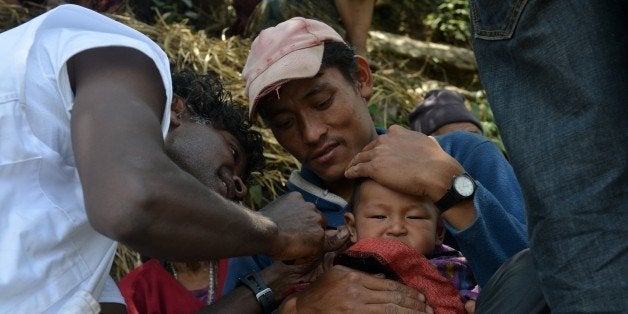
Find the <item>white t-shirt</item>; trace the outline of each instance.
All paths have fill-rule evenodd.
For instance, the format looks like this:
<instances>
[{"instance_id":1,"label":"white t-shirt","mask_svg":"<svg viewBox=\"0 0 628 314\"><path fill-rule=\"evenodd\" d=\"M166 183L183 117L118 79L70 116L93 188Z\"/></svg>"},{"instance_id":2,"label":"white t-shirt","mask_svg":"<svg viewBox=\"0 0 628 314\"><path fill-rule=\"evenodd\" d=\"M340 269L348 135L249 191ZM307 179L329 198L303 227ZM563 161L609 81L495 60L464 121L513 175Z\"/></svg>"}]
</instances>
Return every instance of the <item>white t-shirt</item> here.
<instances>
[{"instance_id":1,"label":"white t-shirt","mask_svg":"<svg viewBox=\"0 0 628 314\"><path fill-rule=\"evenodd\" d=\"M123 299L108 274L116 251L115 242L97 233L90 225L86 216L82 191L71 146L70 121L73 98L66 68L66 61L77 53L91 48L109 46L125 46L137 49L153 59L161 75L167 97L162 124L163 136L167 132L172 94L168 57L158 46L141 33L90 10L75 5L63 5L18 27L0 34L0 266L0 313L80 312L87 313L99 311L98 301L123 303Z\"/></svg>"}]
</instances>

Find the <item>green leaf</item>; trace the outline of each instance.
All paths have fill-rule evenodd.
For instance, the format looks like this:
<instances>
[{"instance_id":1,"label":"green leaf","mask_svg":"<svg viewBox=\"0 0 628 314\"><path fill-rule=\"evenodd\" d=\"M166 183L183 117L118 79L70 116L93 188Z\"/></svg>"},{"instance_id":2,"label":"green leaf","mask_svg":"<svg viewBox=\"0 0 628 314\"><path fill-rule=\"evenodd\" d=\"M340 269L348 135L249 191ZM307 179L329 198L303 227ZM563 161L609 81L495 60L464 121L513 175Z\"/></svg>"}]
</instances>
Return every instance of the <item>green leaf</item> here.
<instances>
[{"instance_id":1,"label":"green leaf","mask_svg":"<svg viewBox=\"0 0 628 314\"><path fill-rule=\"evenodd\" d=\"M198 13L191 11L187 11L186 13L185 11L185 16L189 17L190 18L195 20L198 19L199 16Z\"/></svg>"},{"instance_id":2,"label":"green leaf","mask_svg":"<svg viewBox=\"0 0 628 314\"><path fill-rule=\"evenodd\" d=\"M375 104L371 104L370 106L369 104L368 110L369 108L369 112L372 117L375 117L377 115L378 111L378 106Z\"/></svg>"},{"instance_id":3,"label":"green leaf","mask_svg":"<svg viewBox=\"0 0 628 314\"><path fill-rule=\"evenodd\" d=\"M262 189L260 185L253 185L251 186L250 186L248 191L249 193L249 198L254 202L256 206L260 206L262 201Z\"/></svg>"},{"instance_id":4,"label":"green leaf","mask_svg":"<svg viewBox=\"0 0 628 314\"><path fill-rule=\"evenodd\" d=\"M193 6L192 1L190 0L181 0L188 8L192 8Z\"/></svg>"},{"instance_id":5,"label":"green leaf","mask_svg":"<svg viewBox=\"0 0 628 314\"><path fill-rule=\"evenodd\" d=\"M480 109L477 103L475 102L470 102L471 111L472 111L474 115L480 119L481 119L481 114Z\"/></svg>"}]
</instances>

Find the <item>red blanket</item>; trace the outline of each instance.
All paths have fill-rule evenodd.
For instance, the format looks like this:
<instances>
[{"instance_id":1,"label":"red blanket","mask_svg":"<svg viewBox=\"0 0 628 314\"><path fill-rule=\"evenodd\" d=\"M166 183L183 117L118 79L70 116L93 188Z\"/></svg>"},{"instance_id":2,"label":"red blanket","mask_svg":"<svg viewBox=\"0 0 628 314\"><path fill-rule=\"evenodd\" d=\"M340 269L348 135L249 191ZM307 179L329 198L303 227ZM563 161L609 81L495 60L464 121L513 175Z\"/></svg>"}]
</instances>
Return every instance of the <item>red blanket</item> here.
<instances>
[{"instance_id":1,"label":"red blanket","mask_svg":"<svg viewBox=\"0 0 628 314\"><path fill-rule=\"evenodd\" d=\"M402 242L396 240L380 238L369 238L360 240L343 253L337 257L335 263L372 273L383 273L388 278L397 280L420 291L426 298L426 303L437 313L466 313L459 293L449 281L439 273L435 266L431 264L425 256Z\"/></svg>"},{"instance_id":2,"label":"red blanket","mask_svg":"<svg viewBox=\"0 0 628 314\"><path fill-rule=\"evenodd\" d=\"M205 305L182 285L155 259L151 259L131 272L120 281L118 285L124 297L127 304L127 312L130 314L143 313L195 313Z\"/></svg>"}]
</instances>

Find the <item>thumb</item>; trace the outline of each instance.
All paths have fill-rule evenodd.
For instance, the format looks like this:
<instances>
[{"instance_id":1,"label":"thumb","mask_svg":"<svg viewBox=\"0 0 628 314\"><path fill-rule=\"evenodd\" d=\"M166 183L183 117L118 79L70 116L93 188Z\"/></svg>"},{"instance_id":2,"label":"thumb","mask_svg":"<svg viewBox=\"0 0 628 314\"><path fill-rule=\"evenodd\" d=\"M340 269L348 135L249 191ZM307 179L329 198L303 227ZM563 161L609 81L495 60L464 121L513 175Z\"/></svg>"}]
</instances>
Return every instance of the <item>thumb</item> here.
<instances>
[{"instance_id":1,"label":"thumb","mask_svg":"<svg viewBox=\"0 0 628 314\"><path fill-rule=\"evenodd\" d=\"M348 230L346 226L340 226L335 230L325 230L325 237L324 252L330 252L338 250L343 247L343 246L349 239L349 234Z\"/></svg>"},{"instance_id":2,"label":"thumb","mask_svg":"<svg viewBox=\"0 0 628 314\"><path fill-rule=\"evenodd\" d=\"M468 300L465 304L465 310L466 310L468 314L474 314L475 312L476 301L474 300Z\"/></svg>"}]
</instances>

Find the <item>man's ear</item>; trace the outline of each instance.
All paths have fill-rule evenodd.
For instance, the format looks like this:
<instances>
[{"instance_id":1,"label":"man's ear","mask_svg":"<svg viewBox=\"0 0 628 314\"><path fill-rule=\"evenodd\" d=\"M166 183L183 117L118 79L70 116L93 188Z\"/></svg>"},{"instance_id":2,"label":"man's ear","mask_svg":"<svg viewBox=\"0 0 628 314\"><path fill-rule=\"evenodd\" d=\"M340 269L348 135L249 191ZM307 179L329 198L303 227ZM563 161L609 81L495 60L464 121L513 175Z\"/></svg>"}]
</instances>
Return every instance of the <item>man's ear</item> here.
<instances>
[{"instance_id":1,"label":"man's ear","mask_svg":"<svg viewBox=\"0 0 628 314\"><path fill-rule=\"evenodd\" d=\"M356 59L357 63L356 77L358 85L359 92L361 97L369 100L373 92L373 77L367 59L359 55L355 55L354 58Z\"/></svg>"},{"instance_id":2,"label":"man's ear","mask_svg":"<svg viewBox=\"0 0 628 314\"><path fill-rule=\"evenodd\" d=\"M443 244L444 239L446 231L446 229L442 220L439 216L437 219L436 230L436 244L439 245Z\"/></svg>"},{"instance_id":3,"label":"man's ear","mask_svg":"<svg viewBox=\"0 0 628 314\"><path fill-rule=\"evenodd\" d=\"M171 105L170 128L171 130L177 128L181 123L181 116L184 111L186 110L185 101L181 96L174 94L173 93L173 97Z\"/></svg>"},{"instance_id":4,"label":"man's ear","mask_svg":"<svg viewBox=\"0 0 628 314\"><path fill-rule=\"evenodd\" d=\"M355 224L355 218L353 214L351 213L345 213L344 215L344 219L348 230L350 235L350 239L353 243L357 242L357 232Z\"/></svg>"}]
</instances>

